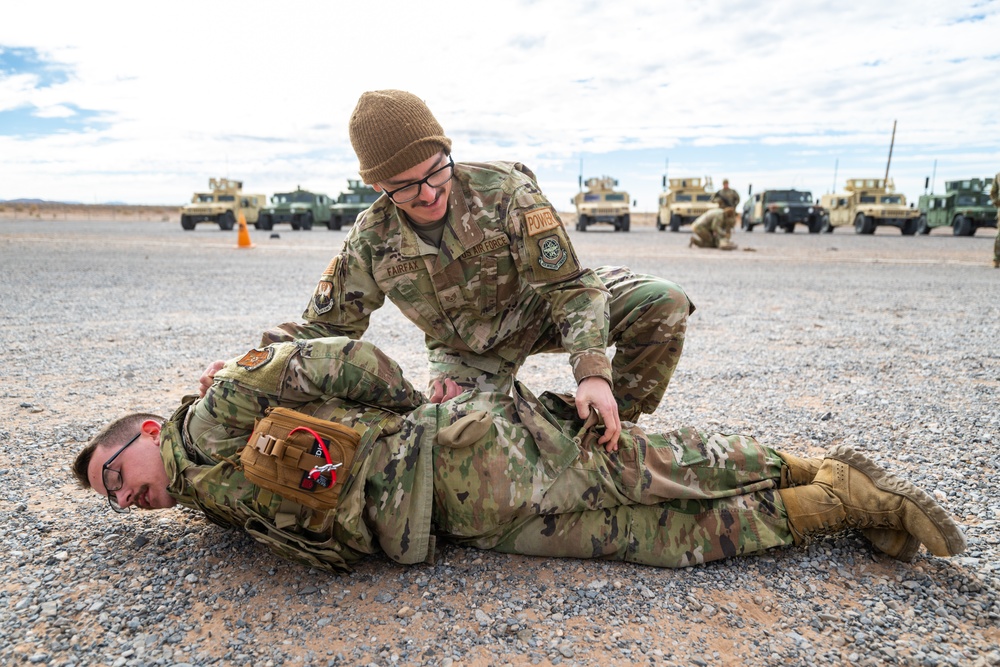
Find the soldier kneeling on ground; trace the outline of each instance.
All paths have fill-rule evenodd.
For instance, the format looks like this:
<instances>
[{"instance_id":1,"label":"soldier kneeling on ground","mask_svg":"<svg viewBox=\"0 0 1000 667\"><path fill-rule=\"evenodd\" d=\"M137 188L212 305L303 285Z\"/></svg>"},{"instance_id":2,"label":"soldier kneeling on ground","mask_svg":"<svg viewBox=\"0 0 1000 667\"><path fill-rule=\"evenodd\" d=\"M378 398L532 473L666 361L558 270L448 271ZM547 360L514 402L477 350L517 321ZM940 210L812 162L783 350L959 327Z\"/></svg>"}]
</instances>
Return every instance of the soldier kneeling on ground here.
<instances>
[{"instance_id":1,"label":"soldier kneeling on ground","mask_svg":"<svg viewBox=\"0 0 1000 667\"><path fill-rule=\"evenodd\" d=\"M822 458L803 458L767 447L744 435L712 435L691 427L654 435L626 421L617 449L598 445L602 429L595 419L579 420L572 396L546 392L537 398L517 381L512 394L466 392L441 404L432 404L404 378L399 366L370 343L338 337L272 344L226 363L203 398L188 396L169 419L136 413L116 420L95 435L75 459L74 472L81 485L105 497L114 511L167 508L178 504L201 511L215 523L242 529L283 557L333 572L343 572L366 555L381 551L397 562L411 564L433 560L436 539L448 539L463 546L536 556L616 559L664 567L683 567L802 542L810 535L859 528L878 549L904 562L914 558L922 542L934 556L955 556L967 547L962 530L928 494L883 469L849 446L835 446Z\"/></svg>"},{"instance_id":2,"label":"soldier kneeling on ground","mask_svg":"<svg viewBox=\"0 0 1000 667\"><path fill-rule=\"evenodd\" d=\"M736 219L735 208L728 207L710 210L699 216L692 224L689 246L695 246L703 248L716 248L726 250L736 249L737 245L731 242L732 231L735 225Z\"/></svg>"}]
</instances>

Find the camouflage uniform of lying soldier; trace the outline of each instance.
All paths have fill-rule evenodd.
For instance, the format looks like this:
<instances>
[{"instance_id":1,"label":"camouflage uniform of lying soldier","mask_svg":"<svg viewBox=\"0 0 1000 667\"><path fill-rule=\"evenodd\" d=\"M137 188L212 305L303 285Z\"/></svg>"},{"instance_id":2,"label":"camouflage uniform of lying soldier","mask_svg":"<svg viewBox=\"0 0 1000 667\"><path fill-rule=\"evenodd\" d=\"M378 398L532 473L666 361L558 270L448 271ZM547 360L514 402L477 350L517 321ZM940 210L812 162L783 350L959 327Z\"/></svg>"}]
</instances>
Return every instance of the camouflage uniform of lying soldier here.
<instances>
[{"instance_id":1,"label":"camouflage uniform of lying soldier","mask_svg":"<svg viewBox=\"0 0 1000 667\"><path fill-rule=\"evenodd\" d=\"M380 550L397 562L409 564L432 560L436 537L472 547L526 555L616 559L665 567L682 567L801 542L809 535L859 527L883 552L911 561L922 542L935 556L955 555L966 547L962 531L926 493L884 471L848 446L835 447L824 459L803 459L762 446L746 435L710 435L691 428L652 435L633 425L622 431L618 450L610 453L596 443L600 428L579 421L571 396L544 393L538 399L517 382L512 395L467 392L440 404L430 404L404 379L400 368L370 343L339 337L272 345L226 363L203 399L188 397L169 420L138 414L117 420L92 439L78 457L73 470L83 486L105 495L114 509L167 507L177 503L203 511L214 522L243 529L283 557L333 571L347 571L353 562ZM318 510L249 481L243 454L261 447L258 430L246 445L256 422L277 406L319 417L352 435L357 449L332 480L337 500L336 509ZM301 475L325 458L304 456Z\"/></svg>"}]
</instances>

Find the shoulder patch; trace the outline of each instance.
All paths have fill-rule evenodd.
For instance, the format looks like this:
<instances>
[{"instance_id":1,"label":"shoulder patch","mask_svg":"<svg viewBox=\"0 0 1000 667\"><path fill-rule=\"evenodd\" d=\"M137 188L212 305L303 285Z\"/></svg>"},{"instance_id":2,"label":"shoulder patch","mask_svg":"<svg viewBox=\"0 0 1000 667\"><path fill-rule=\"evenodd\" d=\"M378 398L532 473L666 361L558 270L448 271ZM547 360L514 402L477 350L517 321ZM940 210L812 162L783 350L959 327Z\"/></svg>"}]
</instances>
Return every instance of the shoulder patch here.
<instances>
[{"instance_id":1,"label":"shoulder patch","mask_svg":"<svg viewBox=\"0 0 1000 667\"><path fill-rule=\"evenodd\" d=\"M249 371L253 371L266 365L274 356L274 350L271 346L261 349L252 349L236 362L236 365Z\"/></svg>"},{"instance_id":2,"label":"shoulder patch","mask_svg":"<svg viewBox=\"0 0 1000 667\"><path fill-rule=\"evenodd\" d=\"M528 236L533 236L561 226L560 222L550 207L545 207L525 212L525 218Z\"/></svg>"},{"instance_id":3,"label":"shoulder patch","mask_svg":"<svg viewBox=\"0 0 1000 667\"><path fill-rule=\"evenodd\" d=\"M565 264L568 258L568 253L562 246L558 236L552 235L539 240L538 243L541 254L538 261L543 268L550 270L557 270Z\"/></svg>"}]
</instances>

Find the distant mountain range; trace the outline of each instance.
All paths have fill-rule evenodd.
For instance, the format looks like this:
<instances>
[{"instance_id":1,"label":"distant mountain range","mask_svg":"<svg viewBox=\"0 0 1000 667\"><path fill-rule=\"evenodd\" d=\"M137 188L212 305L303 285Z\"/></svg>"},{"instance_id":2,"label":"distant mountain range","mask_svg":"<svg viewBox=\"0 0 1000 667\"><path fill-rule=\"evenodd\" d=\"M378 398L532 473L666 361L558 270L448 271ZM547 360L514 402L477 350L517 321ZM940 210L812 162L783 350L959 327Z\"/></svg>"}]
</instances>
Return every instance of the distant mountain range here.
<instances>
[{"instance_id":1,"label":"distant mountain range","mask_svg":"<svg viewBox=\"0 0 1000 667\"><path fill-rule=\"evenodd\" d=\"M0 204L10 204L33 205L45 204L52 205L85 205L108 206L123 206L128 205L124 202L120 201L101 202L93 204L86 204L76 201L53 201L34 198L20 198L9 200L0 200Z\"/></svg>"}]
</instances>

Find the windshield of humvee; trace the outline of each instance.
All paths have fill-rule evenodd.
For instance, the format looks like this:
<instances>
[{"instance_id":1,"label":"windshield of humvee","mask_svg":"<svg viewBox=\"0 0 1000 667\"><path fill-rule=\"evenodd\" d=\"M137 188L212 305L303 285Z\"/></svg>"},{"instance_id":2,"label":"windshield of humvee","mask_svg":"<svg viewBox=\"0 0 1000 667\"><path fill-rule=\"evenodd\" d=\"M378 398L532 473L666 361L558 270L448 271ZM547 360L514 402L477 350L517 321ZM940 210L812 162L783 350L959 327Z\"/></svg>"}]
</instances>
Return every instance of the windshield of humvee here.
<instances>
[{"instance_id":1,"label":"windshield of humvee","mask_svg":"<svg viewBox=\"0 0 1000 667\"><path fill-rule=\"evenodd\" d=\"M808 191L797 191L791 190L789 191L775 191L768 194L768 201L780 201L792 203L812 203L812 194Z\"/></svg>"},{"instance_id":2,"label":"windshield of humvee","mask_svg":"<svg viewBox=\"0 0 1000 667\"><path fill-rule=\"evenodd\" d=\"M363 199L363 203L374 203L380 197L380 193L376 192L364 194Z\"/></svg>"},{"instance_id":3,"label":"windshield of humvee","mask_svg":"<svg viewBox=\"0 0 1000 667\"><path fill-rule=\"evenodd\" d=\"M210 194L197 194L197 203L209 203L214 202L214 195Z\"/></svg>"},{"instance_id":4,"label":"windshield of humvee","mask_svg":"<svg viewBox=\"0 0 1000 667\"><path fill-rule=\"evenodd\" d=\"M881 197L881 203L886 204L901 204L903 203L901 195L886 195Z\"/></svg>"},{"instance_id":5,"label":"windshield of humvee","mask_svg":"<svg viewBox=\"0 0 1000 667\"><path fill-rule=\"evenodd\" d=\"M876 197L873 195L866 195L859 198L860 203L876 203Z\"/></svg>"},{"instance_id":6,"label":"windshield of humvee","mask_svg":"<svg viewBox=\"0 0 1000 667\"><path fill-rule=\"evenodd\" d=\"M687 202L692 201L692 195L679 193L679 194L675 195L675 201L682 202Z\"/></svg>"},{"instance_id":7,"label":"windshield of humvee","mask_svg":"<svg viewBox=\"0 0 1000 667\"><path fill-rule=\"evenodd\" d=\"M713 195L708 194L704 194L702 195L696 195L696 201L703 202L707 202L711 201L711 196Z\"/></svg>"},{"instance_id":8,"label":"windshield of humvee","mask_svg":"<svg viewBox=\"0 0 1000 667\"><path fill-rule=\"evenodd\" d=\"M962 206L972 206L981 205L985 206L988 205L988 197L984 195L966 194L957 196L957 205Z\"/></svg>"},{"instance_id":9,"label":"windshield of humvee","mask_svg":"<svg viewBox=\"0 0 1000 667\"><path fill-rule=\"evenodd\" d=\"M605 201L625 201L625 193L615 193L613 194L609 194L605 195Z\"/></svg>"},{"instance_id":10,"label":"windshield of humvee","mask_svg":"<svg viewBox=\"0 0 1000 667\"><path fill-rule=\"evenodd\" d=\"M218 200L218 201L223 202L230 202L235 201L235 195L219 195Z\"/></svg>"}]
</instances>

